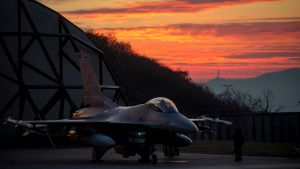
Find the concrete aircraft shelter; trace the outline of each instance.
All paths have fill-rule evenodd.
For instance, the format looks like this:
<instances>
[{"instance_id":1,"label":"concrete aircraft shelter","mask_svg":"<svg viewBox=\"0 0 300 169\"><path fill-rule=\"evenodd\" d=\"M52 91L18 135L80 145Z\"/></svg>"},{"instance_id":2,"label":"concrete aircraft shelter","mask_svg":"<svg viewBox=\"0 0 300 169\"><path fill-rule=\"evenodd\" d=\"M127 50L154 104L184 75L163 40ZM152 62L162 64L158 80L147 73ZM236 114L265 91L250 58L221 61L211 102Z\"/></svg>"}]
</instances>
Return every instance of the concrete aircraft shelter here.
<instances>
[{"instance_id":1,"label":"concrete aircraft shelter","mask_svg":"<svg viewBox=\"0 0 300 169\"><path fill-rule=\"evenodd\" d=\"M0 88L0 119L10 116L20 119L28 120L31 119L61 119L70 117L70 113L77 109L83 105L83 94L78 61L78 52L83 51L87 52L96 72L105 95L121 105L127 104L125 99L108 65L102 52L91 42L83 31L58 13L34 0L1 0L0 3Z\"/></svg>"}]
</instances>

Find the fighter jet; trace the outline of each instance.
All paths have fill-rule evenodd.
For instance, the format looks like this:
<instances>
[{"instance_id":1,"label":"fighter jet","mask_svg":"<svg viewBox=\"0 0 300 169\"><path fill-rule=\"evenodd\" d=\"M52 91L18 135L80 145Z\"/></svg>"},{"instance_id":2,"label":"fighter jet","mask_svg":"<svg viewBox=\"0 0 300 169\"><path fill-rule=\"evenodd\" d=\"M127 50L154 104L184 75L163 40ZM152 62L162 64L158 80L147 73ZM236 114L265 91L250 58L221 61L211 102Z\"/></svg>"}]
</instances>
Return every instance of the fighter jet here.
<instances>
[{"instance_id":1,"label":"fighter jet","mask_svg":"<svg viewBox=\"0 0 300 169\"><path fill-rule=\"evenodd\" d=\"M93 147L92 158L93 162L99 162L108 149L114 148L116 153L122 154L124 158L138 154L142 163L157 162L157 157L154 153L155 149L154 145L163 144L163 151L166 156L170 157L179 155L179 151L178 147L187 146L192 144L192 140L186 135L190 133L197 133L198 129L193 121L197 122L209 119L202 118L198 119L189 119L180 113L172 101L164 97L160 97L152 99L143 104L125 107L119 106L103 94L95 74L86 53L81 53L79 59L82 80L84 92L84 103L89 107L77 110L73 115L71 119L51 120L20 121L9 118L5 121L27 129L24 135L32 132L39 133L43 133L47 132L47 127L56 126L68 126L69 130L66 134L73 139L87 144ZM206 127L202 125L201 129L206 130L210 130Z\"/></svg>"}]
</instances>

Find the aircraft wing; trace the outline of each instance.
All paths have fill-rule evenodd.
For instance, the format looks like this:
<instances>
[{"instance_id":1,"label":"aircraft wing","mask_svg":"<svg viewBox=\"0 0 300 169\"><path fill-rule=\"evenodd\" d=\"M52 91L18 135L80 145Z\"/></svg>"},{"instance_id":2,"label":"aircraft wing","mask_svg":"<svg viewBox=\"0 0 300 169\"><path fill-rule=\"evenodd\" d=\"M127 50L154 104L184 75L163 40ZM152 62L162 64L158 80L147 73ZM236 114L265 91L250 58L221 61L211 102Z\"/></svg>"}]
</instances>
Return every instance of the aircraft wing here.
<instances>
[{"instance_id":1,"label":"aircraft wing","mask_svg":"<svg viewBox=\"0 0 300 169\"><path fill-rule=\"evenodd\" d=\"M26 121L20 120L16 120L10 117L9 117L4 121L7 123L14 124L12 125L23 127L29 129L33 129L41 128L49 126L100 126L110 126L108 125L115 126L120 126L123 128L139 128L139 129L143 128L147 129L151 128L154 129L160 125L151 124L147 124L141 125L140 123L124 122L118 121L120 122L110 122L109 120L89 119L70 119L50 120L30 120Z\"/></svg>"},{"instance_id":2,"label":"aircraft wing","mask_svg":"<svg viewBox=\"0 0 300 169\"><path fill-rule=\"evenodd\" d=\"M31 128L43 126L52 125L78 125L83 124L81 125L88 124L93 124L97 122L95 121L93 121L81 119L69 119L51 120L32 120L26 121L20 120L16 120L10 117L9 117L4 121L18 126L21 126L27 128ZM102 121L101 123L103 123Z\"/></svg>"},{"instance_id":3,"label":"aircraft wing","mask_svg":"<svg viewBox=\"0 0 300 169\"><path fill-rule=\"evenodd\" d=\"M218 118L214 118L203 116L202 116L199 118L189 119L195 123L203 122L208 121L218 123L220 123L230 126L232 125L232 122L224 120Z\"/></svg>"},{"instance_id":4,"label":"aircraft wing","mask_svg":"<svg viewBox=\"0 0 300 169\"><path fill-rule=\"evenodd\" d=\"M212 132L209 126L207 126L203 125L203 122L208 121L218 123L220 123L230 126L233 124L230 121L222 120L218 118L214 118L203 116L199 117L201 118L193 118L189 120L193 121L196 124L200 132L214 133L213 134L215 133L213 132Z\"/></svg>"}]
</instances>

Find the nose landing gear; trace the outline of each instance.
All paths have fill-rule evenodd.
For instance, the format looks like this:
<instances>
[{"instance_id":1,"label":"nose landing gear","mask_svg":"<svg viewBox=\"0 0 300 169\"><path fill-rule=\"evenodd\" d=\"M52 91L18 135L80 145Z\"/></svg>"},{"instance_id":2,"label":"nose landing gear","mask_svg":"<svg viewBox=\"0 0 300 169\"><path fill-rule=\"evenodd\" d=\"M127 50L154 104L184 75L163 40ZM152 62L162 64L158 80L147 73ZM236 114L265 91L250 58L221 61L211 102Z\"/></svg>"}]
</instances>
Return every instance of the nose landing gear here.
<instances>
[{"instance_id":1,"label":"nose landing gear","mask_svg":"<svg viewBox=\"0 0 300 169\"><path fill-rule=\"evenodd\" d=\"M100 148L94 147L92 153L92 162L95 163L102 163L103 161L101 160L105 153L108 149L109 148Z\"/></svg>"},{"instance_id":2,"label":"nose landing gear","mask_svg":"<svg viewBox=\"0 0 300 169\"><path fill-rule=\"evenodd\" d=\"M152 156L152 164L157 164L157 155L153 154L152 154L151 158Z\"/></svg>"},{"instance_id":3,"label":"nose landing gear","mask_svg":"<svg viewBox=\"0 0 300 169\"><path fill-rule=\"evenodd\" d=\"M172 158L176 156L179 156L179 148L175 146L167 145L163 145L163 152L165 156L165 157Z\"/></svg>"},{"instance_id":4,"label":"nose landing gear","mask_svg":"<svg viewBox=\"0 0 300 169\"><path fill-rule=\"evenodd\" d=\"M140 162L146 164L150 163L151 162L153 164L157 164L157 155L155 154L154 153L156 149L155 149L154 145L145 145L142 150L139 154L140 154L141 158L139 161ZM151 161L150 159L151 156Z\"/></svg>"}]
</instances>

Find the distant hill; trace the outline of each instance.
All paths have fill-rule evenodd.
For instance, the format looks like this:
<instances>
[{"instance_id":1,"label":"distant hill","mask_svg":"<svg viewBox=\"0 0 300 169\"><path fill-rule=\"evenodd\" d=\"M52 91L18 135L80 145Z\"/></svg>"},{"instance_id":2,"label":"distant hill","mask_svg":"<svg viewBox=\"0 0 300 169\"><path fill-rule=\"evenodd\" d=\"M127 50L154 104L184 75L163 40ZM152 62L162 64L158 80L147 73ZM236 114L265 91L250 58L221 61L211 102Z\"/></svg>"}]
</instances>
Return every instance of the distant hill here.
<instances>
[{"instance_id":1,"label":"distant hill","mask_svg":"<svg viewBox=\"0 0 300 169\"><path fill-rule=\"evenodd\" d=\"M135 52L132 48L129 43L119 42L115 36L107 36L100 34L88 33L90 38L105 54L106 58L119 82L121 87L129 101L130 105L140 104L145 102L154 97L166 97L174 101L174 102L182 113L191 116L198 116L203 114L207 114L219 112L223 109L222 113L230 112L234 111L238 112L234 106L224 109L224 106L220 100L210 91L206 88L200 85L197 85L191 81L188 72L180 70L174 71L169 68L158 63L156 60L148 58ZM152 46L144 46L148 48ZM220 108L221 104L223 108Z\"/></svg>"},{"instance_id":2,"label":"distant hill","mask_svg":"<svg viewBox=\"0 0 300 169\"><path fill-rule=\"evenodd\" d=\"M300 68L294 68L292 69L288 69L283 71L268 73L258 76L254 78L244 79L230 79L216 78L207 82L206 85L210 88L217 94L223 93L226 89L224 85L229 85L227 84L233 85L232 88L238 90L248 93L255 97L257 97L261 95L263 91L267 90L271 90L275 97L274 102L274 106L278 106L283 105L283 111L289 112L300 111L300 106L298 102L300 101Z\"/></svg>"}]
</instances>

